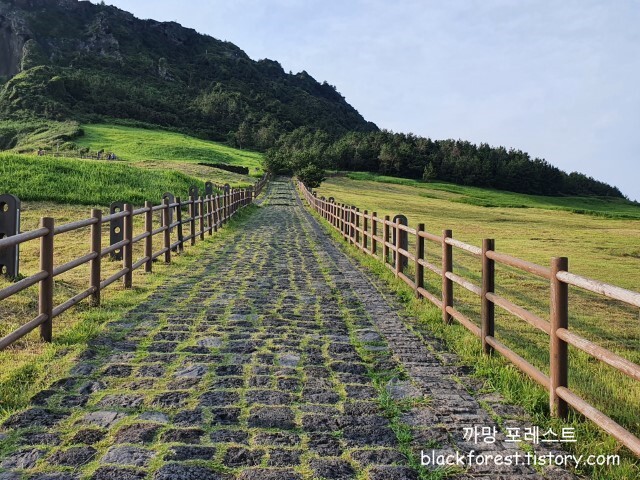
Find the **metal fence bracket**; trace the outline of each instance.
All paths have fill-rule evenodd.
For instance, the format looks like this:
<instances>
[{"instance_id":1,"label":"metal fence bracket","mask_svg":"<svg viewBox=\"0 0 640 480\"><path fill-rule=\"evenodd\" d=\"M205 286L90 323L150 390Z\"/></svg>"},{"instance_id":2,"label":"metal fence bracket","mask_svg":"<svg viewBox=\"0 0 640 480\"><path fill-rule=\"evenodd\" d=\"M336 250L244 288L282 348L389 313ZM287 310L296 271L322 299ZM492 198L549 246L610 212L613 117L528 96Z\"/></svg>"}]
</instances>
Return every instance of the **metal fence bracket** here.
<instances>
[{"instance_id":1,"label":"metal fence bracket","mask_svg":"<svg viewBox=\"0 0 640 480\"><path fill-rule=\"evenodd\" d=\"M122 217L110 221L110 245L113 245L124 240L124 218ZM110 206L110 214L112 215L124 211L124 202L119 201L117 202L113 202ZM121 248L110 253L110 259L117 261L121 261L123 257L123 249Z\"/></svg>"},{"instance_id":2,"label":"metal fence bracket","mask_svg":"<svg viewBox=\"0 0 640 480\"><path fill-rule=\"evenodd\" d=\"M0 239L18 234L20 231L20 215L21 203L17 196L9 194L0 195ZM0 273L14 279L19 276L19 244L12 247L0 250Z\"/></svg>"}]
</instances>

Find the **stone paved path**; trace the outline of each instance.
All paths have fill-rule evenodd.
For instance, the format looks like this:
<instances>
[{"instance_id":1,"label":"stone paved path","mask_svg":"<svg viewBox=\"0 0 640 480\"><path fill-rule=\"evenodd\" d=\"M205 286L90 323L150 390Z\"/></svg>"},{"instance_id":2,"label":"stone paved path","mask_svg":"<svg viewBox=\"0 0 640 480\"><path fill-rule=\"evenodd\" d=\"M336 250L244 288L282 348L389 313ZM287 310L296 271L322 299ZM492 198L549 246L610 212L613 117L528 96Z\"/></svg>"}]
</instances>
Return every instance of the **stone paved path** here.
<instances>
[{"instance_id":1,"label":"stone paved path","mask_svg":"<svg viewBox=\"0 0 640 480\"><path fill-rule=\"evenodd\" d=\"M461 373L433 339L416 337L404 324L396 306L377 291L370 278L340 251L301 206L289 181L276 181L271 184L266 202L228 244L203 256L191 277L172 280L126 318L112 324L107 335L95 340L68 376L34 397L31 407L9 418L0 428L0 441L12 446L0 462L0 479L193 480L396 479L441 478L431 467L419 467L420 451L516 453L501 435L494 444L474 444L463 440L464 425L496 426L490 416L455 376ZM526 466L497 467L492 465L450 470L452 478L543 478ZM562 478L563 472L547 472L547 478Z\"/></svg>"}]
</instances>

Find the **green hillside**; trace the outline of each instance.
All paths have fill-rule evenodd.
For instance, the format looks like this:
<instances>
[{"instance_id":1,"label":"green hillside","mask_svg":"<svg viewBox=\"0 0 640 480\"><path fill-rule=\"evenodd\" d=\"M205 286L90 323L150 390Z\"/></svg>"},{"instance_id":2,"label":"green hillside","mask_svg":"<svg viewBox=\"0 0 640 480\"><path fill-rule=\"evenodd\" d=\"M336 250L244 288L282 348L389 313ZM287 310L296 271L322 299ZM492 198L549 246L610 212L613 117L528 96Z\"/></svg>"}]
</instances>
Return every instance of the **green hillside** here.
<instances>
[{"instance_id":1,"label":"green hillside","mask_svg":"<svg viewBox=\"0 0 640 480\"><path fill-rule=\"evenodd\" d=\"M103 124L81 125L85 134L74 141L79 147L89 148L93 151L103 149L107 152L114 152L120 160L129 161L147 161L151 160L189 162L199 162L249 167L251 175L261 173L262 154L236 149L214 142L202 140L182 134L165 131L136 128Z\"/></svg>"},{"instance_id":2,"label":"green hillside","mask_svg":"<svg viewBox=\"0 0 640 480\"><path fill-rule=\"evenodd\" d=\"M286 73L278 62L266 59L255 61L237 46L199 33L176 23L137 19L131 14L115 7L83 1L54 2L47 0L0 0L0 15L3 41L8 47L0 50L0 118L17 120L44 119L51 121L74 120L84 123L107 119L134 120L170 128L243 147L267 148L272 145L280 134L302 126L309 126L340 135L352 130L361 131L377 130L376 126L368 122L329 84L318 82L304 71L296 74Z\"/></svg>"}]
</instances>

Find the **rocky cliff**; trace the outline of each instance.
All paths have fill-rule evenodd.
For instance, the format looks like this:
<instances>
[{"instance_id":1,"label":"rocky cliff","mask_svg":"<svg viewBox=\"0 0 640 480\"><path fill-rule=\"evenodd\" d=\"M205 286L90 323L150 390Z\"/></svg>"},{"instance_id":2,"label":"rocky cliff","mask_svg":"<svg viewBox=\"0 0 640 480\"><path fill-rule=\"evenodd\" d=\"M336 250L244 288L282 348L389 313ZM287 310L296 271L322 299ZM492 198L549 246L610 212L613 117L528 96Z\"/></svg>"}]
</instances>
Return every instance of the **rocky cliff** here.
<instances>
[{"instance_id":1,"label":"rocky cliff","mask_svg":"<svg viewBox=\"0 0 640 480\"><path fill-rule=\"evenodd\" d=\"M10 77L15 75L21 71L25 45L32 37L31 33L23 19L13 11L0 1L0 76Z\"/></svg>"}]
</instances>

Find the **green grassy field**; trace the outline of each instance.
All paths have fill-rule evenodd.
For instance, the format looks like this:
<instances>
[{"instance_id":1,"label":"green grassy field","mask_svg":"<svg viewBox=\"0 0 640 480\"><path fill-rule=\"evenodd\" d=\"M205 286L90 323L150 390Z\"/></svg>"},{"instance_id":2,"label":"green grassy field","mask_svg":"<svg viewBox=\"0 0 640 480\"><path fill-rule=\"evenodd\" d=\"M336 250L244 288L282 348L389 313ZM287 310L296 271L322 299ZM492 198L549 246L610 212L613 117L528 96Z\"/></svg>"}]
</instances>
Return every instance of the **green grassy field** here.
<instances>
[{"instance_id":1,"label":"green grassy field","mask_svg":"<svg viewBox=\"0 0 640 480\"><path fill-rule=\"evenodd\" d=\"M6 153L1 153L0 158L0 183L4 192L11 193L17 196L23 201L47 201L79 205L99 205L108 206L112 201L120 200L138 205L142 205L146 199L160 204L162 194L168 190L178 195L187 195L190 185L197 184L202 190L205 183L197 178L175 171L150 170L132 166L123 163L47 157L36 157Z\"/></svg>"},{"instance_id":2,"label":"green grassy field","mask_svg":"<svg viewBox=\"0 0 640 480\"><path fill-rule=\"evenodd\" d=\"M138 162L155 161L220 163L229 165L249 167L251 175L259 175L262 171L262 155L255 152L239 150L217 143L195 138L182 134L164 131L128 127L115 125L95 124L81 126L85 134L74 141L80 147L89 148L93 151L103 150L115 153L121 160Z\"/></svg>"},{"instance_id":3,"label":"green grassy field","mask_svg":"<svg viewBox=\"0 0 640 480\"><path fill-rule=\"evenodd\" d=\"M317 191L319 196L334 197L337 202L358 206L361 210L376 211L379 217L401 213L408 215L410 227L424 221L427 231L440 235L444 228L452 228L455 238L479 246L483 238L495 238L498 251L546 266L554 256L567 256L572 272L637 291L640 277L640 207L629 202L594 199L536 197L442 184L428 184L356 174L329 178ZM636 363L640 363L640 324L637 310L571 287L570 292L570 329ZM531 413L545 417L548 413L548 394L502 361L479 361L480 349L478 340L461 328L442 327L440 314L424 302L421 307L413 306L418 323L429 331L436 331L482 376L511 400L525 405ZM636 434L640 435L640 384L570 347L570 387L592 404ZM549 337L496 307L496 337L548 375ZM512 268L497 266L497 293L547 319L549 315L549 283ZM480 261L454 248L454 271L479 285L481 270ZM455 287L455 307L479 323L479 299ZM616 449L615 442L587 426L581 427L587 447ZM441 247L427 241L427 260L437 265L441 262ZM426 277L427 289L437 296L441 294L439 277L427 272ZM622 476L612 477L601 478L636 478ZM594 214L576 213L590 211Z\"/></svg>"},{"instance_id":4,"label":"green grassy field","mask_svg":"<svg viewBox=\"0 0 640 480\"><path fill-rule=\"evenodd\" d=\"M379 175L363 172L354 172L346 175L348 179L412 187L417 189L416 194L422 197L445 200L481 207L506 208L536 208L546 210L560 210L574 213L605 217L609 218L640 219L640 203L614 198L586 197L554 197L523 194L444 183L432 182L427 183L414 180Z\"/></svg>"},{"instance_id":5,"label":"green grassy field","mask_svg":"<svg viewBox=\"0 0 640 480\"><path fill-rule=\"evenodd\" d=\"M374 177L369 174L356 174L347 176L330 177L318 190L318 195L333 196L339 202L378 212L379 215L404 213L412 226L423 221L428 231L439 234L445 229L453 229L454 238L480 246L482 238L495 238L497 250L547 266L553 256L569 256L570 268L573 272L630 289L637 288L639 278L637 273L640 269L640 204L614 199L534 196L438 183L424 183L388 177Z\"/></svg>"}]
</instances>

